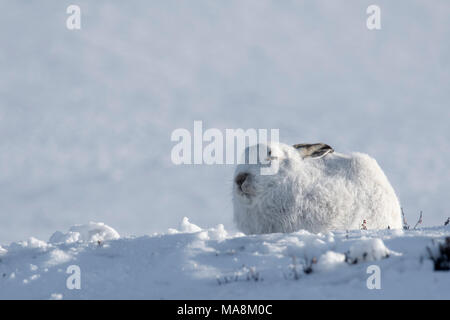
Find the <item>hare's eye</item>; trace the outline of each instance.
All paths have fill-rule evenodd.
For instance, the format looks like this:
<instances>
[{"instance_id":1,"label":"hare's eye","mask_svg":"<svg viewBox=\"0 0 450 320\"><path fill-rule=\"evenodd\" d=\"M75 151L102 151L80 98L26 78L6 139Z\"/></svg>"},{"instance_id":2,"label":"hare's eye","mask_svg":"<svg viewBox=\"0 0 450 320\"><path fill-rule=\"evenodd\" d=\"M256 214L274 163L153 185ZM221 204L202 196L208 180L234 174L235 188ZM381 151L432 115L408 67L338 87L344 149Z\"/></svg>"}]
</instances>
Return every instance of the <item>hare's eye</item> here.
<instances>
[{"instance_id":1,"label":"hare's eye","mask_svg":"<svg viewBox=\"0 0 450 320\"><path fill-rule=\"evenodd\" d=\"M268 156L270 157L272 154L271 150L268 151Z\"/></svg>"}]
</instances>

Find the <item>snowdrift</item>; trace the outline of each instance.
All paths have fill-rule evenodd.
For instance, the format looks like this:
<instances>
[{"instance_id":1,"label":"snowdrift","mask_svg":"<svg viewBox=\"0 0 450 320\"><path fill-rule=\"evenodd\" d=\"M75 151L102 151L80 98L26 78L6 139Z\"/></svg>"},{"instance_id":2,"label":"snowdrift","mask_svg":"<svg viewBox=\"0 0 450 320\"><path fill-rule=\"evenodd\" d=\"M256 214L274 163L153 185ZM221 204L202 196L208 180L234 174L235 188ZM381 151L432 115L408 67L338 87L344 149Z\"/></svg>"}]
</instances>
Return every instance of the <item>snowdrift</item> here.
<instances>
[{"instance_id":1,"label":"snowdrift","mask_svg":"<svg viewBox=\"0 0 450 320\"><path fill-rule=\"evenodd\" d=\"M393 230L336 232L324 234L314 234L303 231L287 234L274 234L251 236L240 234L229 234L221 224L215 228L203 229L184 218L178 229L169 229L168 234L155 234L151 236L121 238L115 230L102 223L93 223L72 227L67 233L57 232L46 242L34 238L0 247L0 299L117 299L283 299L366 298L370 299L393 298L419 298L450 299L450 272L436 271L430 253L438 252L436 248L450 235L450 228L445 226L415 230ZM370 265L379 266L381 273L381 289L367 289L367 279L372 275L366 271ZM78 266L80 271L80 289L68 289L67 282L73 269L68 266Z\"/></svg>"}]
</instances>

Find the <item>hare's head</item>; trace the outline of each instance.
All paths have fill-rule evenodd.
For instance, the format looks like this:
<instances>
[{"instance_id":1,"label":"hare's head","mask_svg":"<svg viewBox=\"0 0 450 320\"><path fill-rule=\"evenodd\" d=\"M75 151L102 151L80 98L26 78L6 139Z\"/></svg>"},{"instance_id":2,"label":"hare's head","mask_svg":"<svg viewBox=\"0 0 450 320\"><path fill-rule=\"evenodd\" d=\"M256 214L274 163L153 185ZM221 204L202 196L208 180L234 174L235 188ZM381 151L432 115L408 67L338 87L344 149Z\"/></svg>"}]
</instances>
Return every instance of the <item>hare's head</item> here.
<instances>
[{"instance_id":1,"label":"hare's head","mask_svg":"<svg viewBox=\"0 0 450 320\"><path fill-rule=\"evenodd\" d=\"M318 159L334 151L331 147L323 143L309 144L298 144L291 146L280 143L271 143L266 145L260 144L247 148L243 157L242 164L239 164L235 170L233 188L235 195L247 202L258 195L280 187L280 184L286 183L290 175L302 166L304 159L311 158Z\"/></svg>"},{"instance_id":2,"label":"hare's head","mask_svg":"<svg viewBox=\"0 0 450 320\"><path fill-rule=\"evenodd\" d=\"M237 166L234 174L233 189L233 202L235 219L238 220L243 216L265 214L269 215L274 211L281 214L290 208L303 181L308 179L307 177L309 173L308 159L318 159L334 151L331 147L323 143L311 144L298 144L291 146L279 143L271 143L266 145L260 144L247 148L244 155L243 163Z\"/></svg>"}]
</instances>

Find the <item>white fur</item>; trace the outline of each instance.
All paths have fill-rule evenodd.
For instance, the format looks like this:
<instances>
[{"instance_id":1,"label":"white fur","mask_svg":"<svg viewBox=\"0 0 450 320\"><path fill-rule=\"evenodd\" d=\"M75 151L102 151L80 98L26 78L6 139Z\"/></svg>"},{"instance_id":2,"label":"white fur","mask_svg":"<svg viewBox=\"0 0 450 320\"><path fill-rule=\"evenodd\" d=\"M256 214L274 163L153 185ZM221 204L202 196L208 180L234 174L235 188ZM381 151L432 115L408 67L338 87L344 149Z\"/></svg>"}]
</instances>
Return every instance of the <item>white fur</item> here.
<instances>
[{"instance_id":1,"label":"white fur","mask_svg":"<svg viewBox=\"0 0 450 320\"><path fill-rule=\"evenodd\" d=\"M335 153L331 153L322 158L302 158L301 153L291 146L283 144L270 144L271 155L279 160L279 172L274 175L260 175L261 164L239 164L235 171L235 177L241 173L251 173L241 188L248 194L241 193L238 186L234 181L233 191L234 219L239 229L246 234L255 234L279 232L292 232L303 229L316 233L338 230L360 229L364 219L368 229L385 229L389 227L394 229L402 227L400 204L392 187L376 160L363 153L354 153L349 156Z\"/></svg>"}]
</instances>

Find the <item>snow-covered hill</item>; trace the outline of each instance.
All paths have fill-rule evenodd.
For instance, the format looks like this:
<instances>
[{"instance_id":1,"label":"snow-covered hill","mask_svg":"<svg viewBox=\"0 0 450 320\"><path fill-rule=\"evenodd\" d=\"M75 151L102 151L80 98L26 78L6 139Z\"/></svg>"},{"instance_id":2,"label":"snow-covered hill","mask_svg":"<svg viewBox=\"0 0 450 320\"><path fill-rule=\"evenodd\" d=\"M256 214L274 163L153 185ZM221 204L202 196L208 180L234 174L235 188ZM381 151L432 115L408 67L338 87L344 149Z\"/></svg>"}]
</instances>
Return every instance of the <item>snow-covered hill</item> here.
<instances>
[{"instance_id":1,"label":"snow-covered hill","mask_svg":"<svg viewBox=\"0 0 450 320\"><path fill-rule=\"evenodd\" d=\"M56 232L47 243L34 238L0 247L0 298L76 299L97 298L180 299L244 299L370 298L423 298L450 299L450 273L445 271L434 271L434 263L429 259L430 253L437 258L439 243L445 243L445 237L450 236L450 227L438 227L413 230L350 231L316 235L304 231L288 234L275 234L252 236L240 234L229 234L221 224L215 228L203 229L191 223L185 217L178 229L169 229L168 233L149 236L120 238L115 230L101 223L91 223L87 225L73 227L66 233ZM368 289L367 280L373 273L366 273L370 265L379 266L381 274L381 289ZM68 289L67 281L73 284L74 266L80 270L80 289Z\"/></svg>"}]
</instances>

